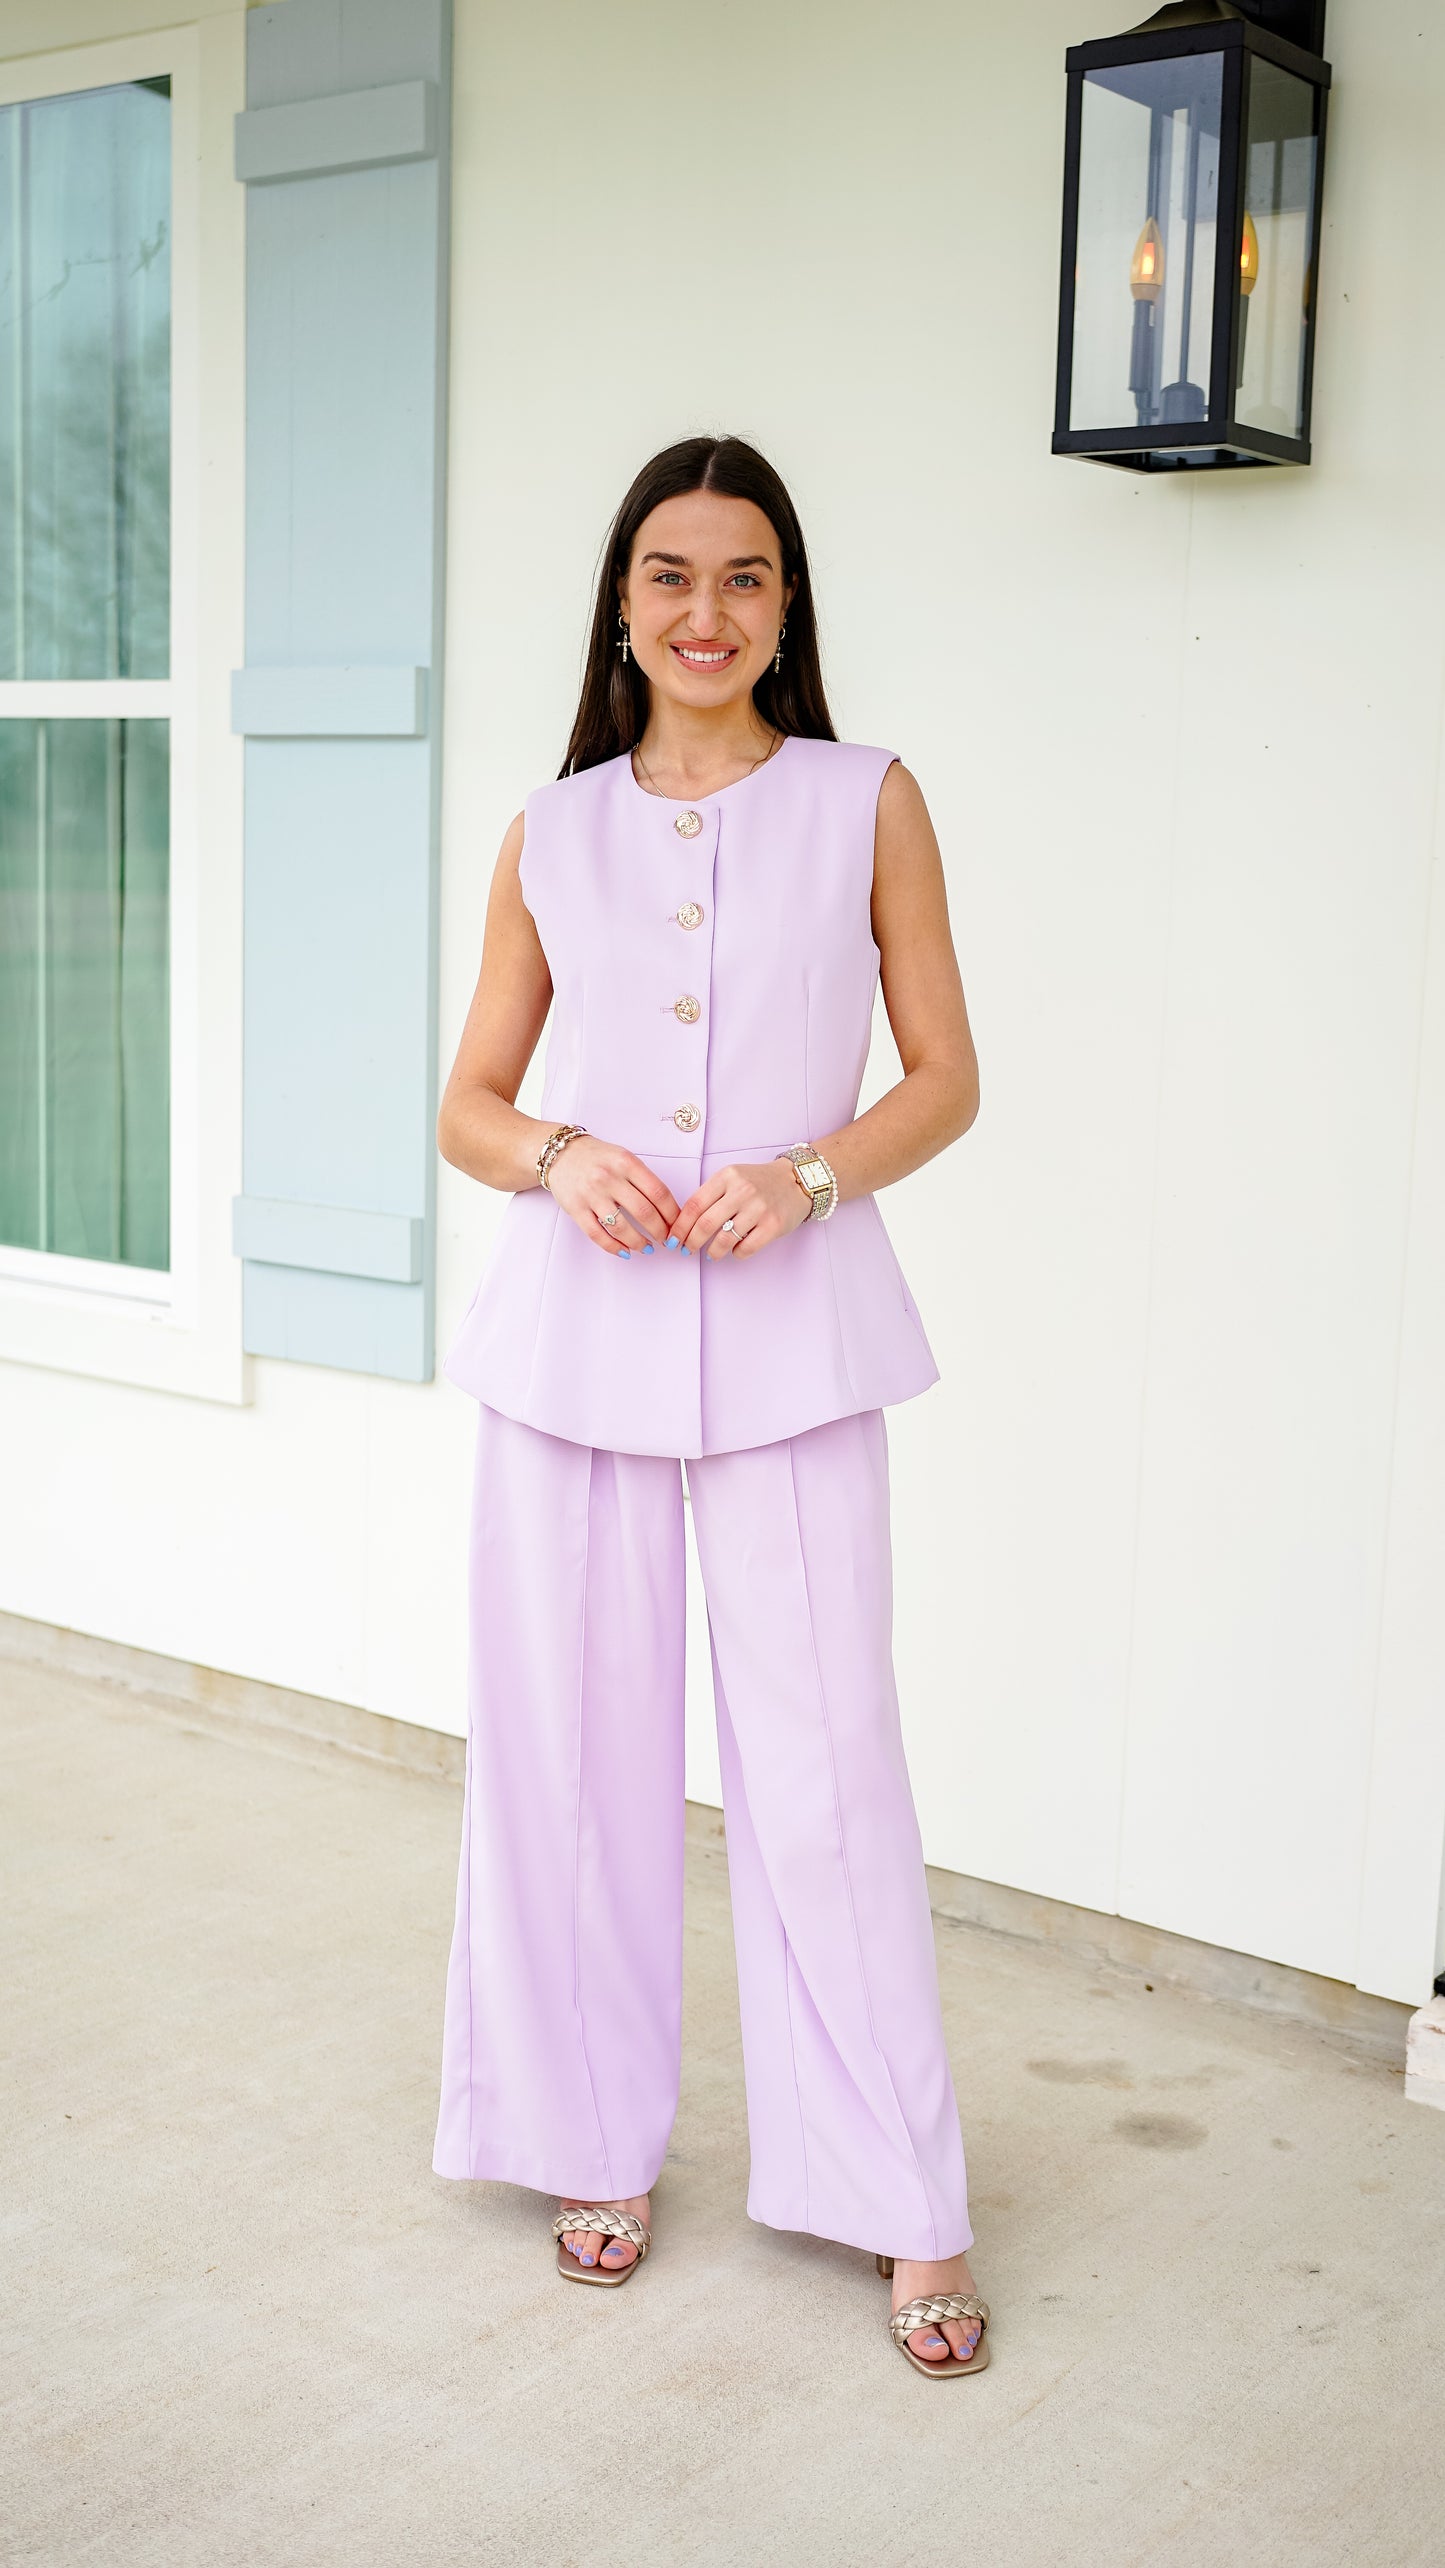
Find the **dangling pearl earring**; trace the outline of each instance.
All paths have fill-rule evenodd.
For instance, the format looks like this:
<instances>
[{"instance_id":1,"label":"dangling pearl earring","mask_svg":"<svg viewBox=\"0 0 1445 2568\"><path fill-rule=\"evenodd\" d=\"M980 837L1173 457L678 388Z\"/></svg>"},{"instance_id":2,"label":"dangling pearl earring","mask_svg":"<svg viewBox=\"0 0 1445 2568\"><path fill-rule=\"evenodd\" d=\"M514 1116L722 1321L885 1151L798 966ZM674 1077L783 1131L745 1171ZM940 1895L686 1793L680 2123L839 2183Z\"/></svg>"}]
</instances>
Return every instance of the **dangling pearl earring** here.
<instances>
[{"instance_id":1,"label":"dangling pearl earring","mask_svg":"<svg viewBox=\"0 0 1445 2568\"><path fill-rule=\"evenodd\" d=\"M622 637L620 645L624 666L628 663L629 655L629 628L619 607L618 614L618 621Z\"/></svg>"},{"instance_id":2,"label":"dangling pearl earring","mask_svg":"<svg viewBox=\"0 0 1445 2568\"><path fill-rule=\"evenodd\" d=\"M786 622L784 621L780 627L775 658L773 664L775 674L781 670L782 660L782 646L786 631Z\"/></svg>"}]
</instances>

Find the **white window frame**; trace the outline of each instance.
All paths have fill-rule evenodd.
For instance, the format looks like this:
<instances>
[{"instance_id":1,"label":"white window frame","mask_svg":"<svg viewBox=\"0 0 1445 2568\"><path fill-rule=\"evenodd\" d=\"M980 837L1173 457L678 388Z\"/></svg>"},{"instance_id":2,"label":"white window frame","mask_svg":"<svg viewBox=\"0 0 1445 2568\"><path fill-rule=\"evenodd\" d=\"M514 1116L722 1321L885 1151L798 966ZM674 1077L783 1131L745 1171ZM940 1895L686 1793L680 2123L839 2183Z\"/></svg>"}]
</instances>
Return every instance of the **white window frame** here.
<instances>
[{"instance_id":1,"label":"white window frame","mask_svg":"<svg viewBox=\"0 0 1445 2568\"><path fill-rule=\"evenodd\" d=\"M241 743L229 733L228 672L243 660L244 211L231 160L231 117L244 103L244 13L0 62L0 106L163 76L170 77L172 154L171 675L163 680L0 681L0 717L166 718L170 743L169 975L171 1268L165 1274L0 1244L0 1358L231 1401L247 1397L247 1366L241 1351L240 1270L230 1245L229 1203L240 1188ZM67 16L83 31L83 0L50 15L46 30L63 39Z\"/></svg>"}]
</instances>

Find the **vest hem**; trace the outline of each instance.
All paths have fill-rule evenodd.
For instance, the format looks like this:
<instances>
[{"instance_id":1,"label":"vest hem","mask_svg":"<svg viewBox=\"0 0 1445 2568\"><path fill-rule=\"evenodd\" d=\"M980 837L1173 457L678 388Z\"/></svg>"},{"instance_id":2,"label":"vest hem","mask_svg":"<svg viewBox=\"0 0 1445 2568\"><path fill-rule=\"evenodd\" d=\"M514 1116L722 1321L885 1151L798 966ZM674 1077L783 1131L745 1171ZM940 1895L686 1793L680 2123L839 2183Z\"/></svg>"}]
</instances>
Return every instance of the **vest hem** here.
<instances>
[{"instance_id":1,"label":"vest hem","mask_svg":"<svg viewBox=\"0 0 1445 2568\"><path fill-rule=\"evenodd\" d=\"M787 1441L792 1437L843 1418L904 1404L929 1390L942 1378L936 1365L923 1379L867 1396L855 1394L819 1404L806 1404L773 1434L762 1438L739 1435L708 1436L685 1444L660 1445L580 1432L578 1419L559 1424L555 1415L538 1414L545 1404L498 1389L477 1388L443 1367L447 1379L467 1396L537 1431L583 1447L686 1461L726 1452L757 1449L760 1445Z\"/></svg>"}]
</instances>

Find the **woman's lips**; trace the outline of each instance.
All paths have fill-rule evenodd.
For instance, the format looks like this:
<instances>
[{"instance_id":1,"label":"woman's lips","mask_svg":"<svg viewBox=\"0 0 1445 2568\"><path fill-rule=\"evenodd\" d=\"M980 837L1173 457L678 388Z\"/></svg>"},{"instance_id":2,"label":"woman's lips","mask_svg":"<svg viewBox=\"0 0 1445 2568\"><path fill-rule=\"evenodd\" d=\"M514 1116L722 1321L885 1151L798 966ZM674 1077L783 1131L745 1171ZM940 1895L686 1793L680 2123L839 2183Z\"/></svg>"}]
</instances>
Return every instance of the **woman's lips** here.
<instances>
[{"instance_id":1,"label":"woman's lips","mask_svg":"<svg viewBox=\"0 0 1445 2568\"><path fill-rule=\"evenodd\" d=\"M687 646L670 644L669 648L685 667L705 673L726 668L739 654L739 646Z\"/></svg>"}]
</instances>

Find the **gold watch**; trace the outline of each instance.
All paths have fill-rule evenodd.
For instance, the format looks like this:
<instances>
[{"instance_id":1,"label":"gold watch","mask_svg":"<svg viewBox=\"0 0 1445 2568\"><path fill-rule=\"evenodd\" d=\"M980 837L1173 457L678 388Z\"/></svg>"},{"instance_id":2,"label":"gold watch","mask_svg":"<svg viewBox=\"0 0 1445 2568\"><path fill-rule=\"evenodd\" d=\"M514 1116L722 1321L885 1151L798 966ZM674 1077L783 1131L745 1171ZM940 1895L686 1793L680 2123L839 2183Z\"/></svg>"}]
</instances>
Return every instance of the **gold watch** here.
<instances>
[{"instance_id":1,"label":"gold watch","mask_svg":"<svg viewBox=\"0 0 1445 2568\"><path fill-rule=\"evenodd\" d=\"M777 1155L791 1164L795 1175L809 1197L811 1218L826 1220L838 1201L836 1178L830 1165L811 1142L802 1142Z\"/></svg>"}]
</instances>

